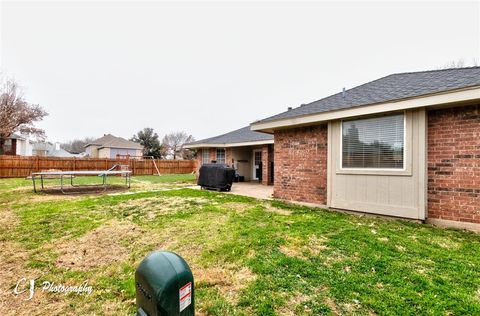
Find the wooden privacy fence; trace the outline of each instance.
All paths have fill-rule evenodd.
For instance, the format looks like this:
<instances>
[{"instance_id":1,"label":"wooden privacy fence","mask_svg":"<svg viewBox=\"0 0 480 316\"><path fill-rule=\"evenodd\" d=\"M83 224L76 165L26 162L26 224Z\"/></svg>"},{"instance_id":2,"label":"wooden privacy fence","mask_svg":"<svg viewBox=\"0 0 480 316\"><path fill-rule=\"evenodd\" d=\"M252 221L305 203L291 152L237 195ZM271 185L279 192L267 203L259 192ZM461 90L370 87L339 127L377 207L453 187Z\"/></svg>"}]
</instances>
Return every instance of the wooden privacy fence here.
<instances>
[{"instance_id":1,"label":"wooden privacy fence","mask_svg":"<svg viewBox=\"0 0 480 316\"><path fill-rule=\"evenodd\" d=\"M46 157L30 156L26 157L22 156L16 156L0 155L0 178L28 177L32 172L36 172L53 169L65 171L77 170L105 170L109 169L115 165L124 165L128 164L133 175L150 175L157 174L152 159L140 160L131 159L128 161L120 159L96 158L68 158ZM196 160L157 160L155 161L161 174L186 173L190 173L196 169Z\"/></svg>"}]
</instances>

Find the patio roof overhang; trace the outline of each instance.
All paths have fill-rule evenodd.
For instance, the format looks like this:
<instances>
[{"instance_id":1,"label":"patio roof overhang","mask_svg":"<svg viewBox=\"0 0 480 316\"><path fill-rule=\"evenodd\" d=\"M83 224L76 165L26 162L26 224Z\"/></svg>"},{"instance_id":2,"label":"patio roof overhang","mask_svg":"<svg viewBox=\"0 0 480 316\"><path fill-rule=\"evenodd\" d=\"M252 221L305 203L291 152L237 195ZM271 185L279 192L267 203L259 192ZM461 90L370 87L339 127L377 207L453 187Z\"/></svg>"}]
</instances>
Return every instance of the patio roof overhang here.
<instances>
[{"instance_id":1,"label":"patio roof overhang","mask_svg":"<svg viewBox=\"0 0 480 316\"><path fill-rule=\"evenodd\" d=\"M259 141L253 141L234 143L205 143L191 144L187 144L183 147L189 149L206 148L223 148L238 147L251 146L255 146L269 144L273 144L275 140L261 140Z\"/></svg>"}]
</instances>

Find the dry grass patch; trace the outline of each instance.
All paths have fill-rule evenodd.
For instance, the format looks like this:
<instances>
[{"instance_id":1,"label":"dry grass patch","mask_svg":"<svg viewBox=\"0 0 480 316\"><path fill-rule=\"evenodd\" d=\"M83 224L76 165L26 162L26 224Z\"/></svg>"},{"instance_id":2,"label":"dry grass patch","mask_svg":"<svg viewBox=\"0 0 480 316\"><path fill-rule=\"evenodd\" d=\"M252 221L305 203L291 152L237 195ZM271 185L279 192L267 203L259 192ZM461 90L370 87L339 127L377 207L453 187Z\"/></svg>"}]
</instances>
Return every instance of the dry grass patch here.
<instances>
[{"instance_id":1,"label":"dry grass patch","mask_svg":"<svg viewBox=\"0 0 480 316\"><path fill-rule=\"evenodd\" d=\"M125 259L129 255L129 250L126 246L122 245L122 240L129 239L134 239L142 233L135 224L127 222L112 221L84 235L79 238L58 243L55 246L58 257L55 266L68 269L86 271L103 266Z\"/></svg>"},{"instance_id":2,"label":"dry grass patch","mask_svg":"<svg viewBox=\"0 0 480 316\"><path fill-rule=\"evenodd\" d=\"M201 198L191 197L187 198L179 197L151 197L149 198L133 199L118 204L111 208L115 212L124 212L128 214L127 218L130 218L136 215L139 216L144 216L152 220L158 216L180 212L188 206L189 207L193 204L197 204L200 206L205 205L209 200L205 198Z\"/></svg>"},{"instance_id":3,"label":"dry grass patch","mask_svg":"<svg viewBox=\"0 0 480 316\"><path fill-rule=\"evenodd\" d=\"M334 315L340 315L341 313L341 312L337 304L332 298L328 297L327 296L324 300L324 302L330 309Z\"/></svg>"},{"instance_id":4,"label":"dry grass patch","mask_svg":"<svg viewBox=\"0 0 480 316\"><path fill-rule=\"evenodd\" d=\"M193 275L195 276L195 281L197 286L212 286L218 289L219 293L228 301L233 304L237 304L240 293L248 284L256 279L256 275L247 267L242 267L240 268L233 265L228 265L217 267L201 267L193 265L192 268Z\"/></svg>"},{"instance_id":5,"label":"dry grass patch","mask_svg":"<svg viewBox=\"0 0 480 316\"><path fill-rule=\"evenodd\" d=\"M26 300L29 294L26 292L19 295L14 294L13 290L20 279L25 278L28 280L33 279L35 280L43 276L42 272L25 266L29 255L27 251L18 243L6 241L1 241L0 246L1 250L0 255L0 315L51 315L59 313L68 306L63 297L52 297L41 291L36 290L32 300ZM21 290L26 289L23 287L18 289ZM35 286L38 288L38 281Z\"/></svg>"},{"instance_id":6,"label":"dry grass patch","mask_svg":"<svg viewBox=\"0 0 480 316\"><path fill-rule=\"evenodd\" d=\"M302 259L306 259L305 254L313 255L314 256L318 256L320 253L328 248L325 244L328 239L324 237L318 237L315 235L310 235L306 241L298 237L287 237L286 243L280 246L280 251L284 254L290 257L297 257Z\"/></svg>"},{"instance_id":7,"label":"dry grass patch","mask_svg":"<svg viewBox=\"0 0 480 316\"><path fill-rule=\"evenodd\" d=\"M242 213L246 210L252 207L250 204L238 202L229 202L221 204L221 208L228 210L233 210L238 213Z\"/></svg>"},{"instance_id":8,"label":"dry grass patch","mask_svg":"<svg viewBox=\"0 0 480 316\"><path fill-rule=\"evenodd\" d=\"M283 293L283 295L286 299L287 304L276 309L276 314L283 316L294 316L298 314L296 310L301 310L308 315L312 311L306 306L304 304L312 299L312 296L304 294L305 293L296 292L294 293Z\"/></svg>"},{"instance_id":9,"label":"dry grass patch","mask_svg":"<svg viewBox=\"0 0 480 316\"><path fill-rule=\"evenodd\" d=\"M287 216L292 215L293 212L289 210L275 207L273 206L269 203L264 203L266 204L263 204L264 209L266 212L273 213L280 215Z\"/></svg>"},{"instance_id":10,"label":"dry grass patch","mask_svg":"<svg viewBox=\"0 0 480 316\"><path fill-rule=\"evenodd\" d=\"M18 223L18 218L16 214L9 208L3 208L1 212L0 213L0 225L1 229L10 230L15 227Z\"/></svg>"},{"instance_id":11,"label":"dry grass patch","mask_svg":"<svg viewBox=\"0 0 480 316\"><path fill-rule=\"evenodd\" d=\"M458 249L460 246L460 244L452 239L453 238L449 237L436 236L432 238L431 237L430 242L442 248L447 249Z\"/></svg>"},{"instance_id":12,"label":"dry grass patch","mask_svg":"<svg viewBox=\"0 0 480 316\"><path fill-rule=\"evenodd\" d=\"M133 177L131 180L131 186L134 191L146 191L144 192L151 191L167 189L178 188L188 187L194 185L193 183L174 182L172 183L166 182L164 183L160 182L158 183L147 181L136 179Z\"/></svg>"},{"instance_id":13,"label":"dry grass patch","mask_svg":"<svg viewBox=\"0 0 480 316\"><path fill-rule=\"evenodd\" d=\"M298 240L293 238L288 238L286 244L280 246L279 249L283 254L289 257L295 257L303 259L307 259L306 258L303 254L302 246Z\"/></svg>"}]
</instances>

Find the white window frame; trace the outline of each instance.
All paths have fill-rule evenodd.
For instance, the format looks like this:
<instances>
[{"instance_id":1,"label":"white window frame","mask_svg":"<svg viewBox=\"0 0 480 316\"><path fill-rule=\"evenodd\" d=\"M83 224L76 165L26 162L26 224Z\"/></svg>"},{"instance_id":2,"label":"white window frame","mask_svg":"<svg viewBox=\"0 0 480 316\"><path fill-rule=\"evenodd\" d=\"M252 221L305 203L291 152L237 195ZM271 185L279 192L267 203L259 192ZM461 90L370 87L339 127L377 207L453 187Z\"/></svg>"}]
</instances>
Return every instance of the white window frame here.
<instances>
[{"instance_id":1,"label":"white window frame","mask_svg":"<svg viewBox=\"0 0 480 316\"><path fill-rule=\"evenodd\" d=\"M226 149L224 148L216 148L216 155L215 159L217 163L226 164ZM224 155L223 160L223 162L220 162L218 158L218 152L219 150L223 150Z\"/></svg>"},{"instance_id":2,"label":"white window frame","mask_svg":"<svg viewBox=\"0 0 480 316\"><path fill-rule=\"evenodd\" d=\"M209 150L210 149L202 149L202 164L210 163Z\"/></svg>"},{"instance_id":3,"label":"white window frame","mask_svg":"<svg viewBox=\"0 0 480 316\"><path fill-rule=\"evenodd\" d=\"M339 125L340 131L339 135L340 141L339 139L340 144L339 148L340 154L340 164L337 173L355 173L359 174L366 173L383 173L381 172L404 174L410 174L412 170L408 170L409 161L407 162L408 157L407 150L410 152L411 144L406 145L408 140L407 134L411 134L409 130L407 131L408 126L407 122L407 113L408 112L404 111L399 113L389 113L382 116L391 116L401 114L403 114L404 133L403 138L404 143L403 154L403 168L343 168L343 122L348 121L366 119L378 117L383 117L376 115L378 116L357 117L359 118L341 120ZM411 119L409 116L408 118L410 121Z\"/></svg>"}]
</instances>

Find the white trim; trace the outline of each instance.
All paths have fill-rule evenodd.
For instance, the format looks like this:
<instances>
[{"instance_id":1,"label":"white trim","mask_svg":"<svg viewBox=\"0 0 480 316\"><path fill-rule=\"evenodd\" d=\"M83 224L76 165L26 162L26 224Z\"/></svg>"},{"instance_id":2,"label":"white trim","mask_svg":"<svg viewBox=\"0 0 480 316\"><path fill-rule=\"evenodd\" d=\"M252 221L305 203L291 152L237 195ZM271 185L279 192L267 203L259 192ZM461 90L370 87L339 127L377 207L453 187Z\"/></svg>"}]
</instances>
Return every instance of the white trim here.
<instances>
[{"instance_id":1,"label":"white trim","mask_svg":"<svg viewBox=\"0 0 480 316\"><path fill-rule=\"evenodd\" d=\"M417 97L395 101L386 102L377 104L360 106L351 108L312 114L264 122L255 122L251 124L251 130L256 131L271 132L275 129L287 128L291 127L308 125L325 121L340 119L358 116L367 115L411 109L448 104L452 104L462 102L480 100L480 86L476 87Z\"/></svg>"},{"instance_id":2,"label":"white trim","mask_svg":"<svg viewBox=\"0 0 480 316\"><path fill-rule=\"evenodd\" d=\"M347 120L340 120L339 128L340 130L340 143L339 150L340 164L339 170L337 170L337 173L352 173L361 174L372 173L379 174L377 173L398 174L405 174L407 171L407 140L407 114L405 110L400 113L403 114L403 123L404 127L403 140L404 141L403 148L403 168L343 168L343 122ZM362 118L358 118L358 120L365 119L369 119L383 116L369 116ZM392 113L384 116L390 116L401 114L399 113Z\"/></svg>"},{"instance_id":3,"label":"white trim","mask_svg":"<svg viewBox=\"0 0 480 316\"><path fill-rule=\"evenodd\" d=\"M255 154L256 152L260 152L261 156L262 154L263 156L262 149L255 149L253 150L252 151L252 180L259 180L258 176L257 178L256 176L255 159ZM263 157L262 158L263 160Z\"/></svg>"},{"instance_id":4,"label":"white trim","mask_svg":"<svg viewBox=\"0 0 480 316\"><path fill-rule=\"evenodd\" d=\"M328 121L327 142L327 199L326 204L329 208L331 206L332 194L332 175L331 170L334 170L333 155L333 137L332 132L333 128L331 120L329 123Z\"/></svg>"},{"instance_id":5,"label":"white trim","mask_svg":"<svg viewBox=\"0 0 480 316\"><path fill-rule=\"evenodd\" d=\"M251 141L247 142L233 143L224 144L226 143L220 143L212 144L208 143L190 144L192 145L186 144L184 146L184 148L190 149L201 148L215 148L219 147L226 148L235 147L248 146L252 146L268 144L273 144L275 140L271 140Z\"/></svg>"}]
</instances>

